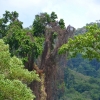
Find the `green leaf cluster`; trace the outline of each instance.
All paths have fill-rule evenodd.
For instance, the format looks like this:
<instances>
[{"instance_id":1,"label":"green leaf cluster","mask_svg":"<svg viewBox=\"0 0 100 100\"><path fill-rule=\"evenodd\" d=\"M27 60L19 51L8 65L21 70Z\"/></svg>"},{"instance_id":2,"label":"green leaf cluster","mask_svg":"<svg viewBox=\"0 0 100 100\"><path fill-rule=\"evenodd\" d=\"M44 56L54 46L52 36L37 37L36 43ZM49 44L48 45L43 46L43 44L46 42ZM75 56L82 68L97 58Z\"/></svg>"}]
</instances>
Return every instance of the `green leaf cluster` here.
<instances>
[{"instance_id":1,"label":"green leaf cluster","mask_svg":"<svg viewBox=\"0 0 100 100\"><path fill-rule=\"evenodd\" d=\"M63 19L60 19L59 24L62 29L65 29L65 24Z\"/></svg>"},{"instance_id":2,"label":"green leaf cluster","mask_svg":"<svg viewBox=\"0 0 100 100\"><path fill-rule=\"evenodd\" d=\"M62 45L60 49L59 50L59 54L65 53L66 51L70 53L68 54L72 57L76 56L77 53L81 53L83 57L91 59L95 58L100 59L100 54L99 56L100 52L100 28L96 25L98 24L94 24L90 26L88 26L86 27L88 31L86 33L79 35L73 37L73 39L70 38L67 44Z\"/></svg>"},{"instance_id":3,"label":"green leaf cluster","mask_svg":"<svg viewBox=\"0 0 100 100\"><path fill-rule=\"evenodd\" d=\"M5 99L10 100L31 100L36 97L33 95L31 90L27 87L26 82L28 85L31 81L35 80L40 81L39 76L35 73L37 72L33 71L30 72L26 69L24 69L24 65L23 65L22 61L14 56L15 57L11 57L9 51L9 46L4 44L3 40L1 38L0 41L0 70L1 68L0 73L0 99L5 100Z\"/></svg>"}]
</instances>

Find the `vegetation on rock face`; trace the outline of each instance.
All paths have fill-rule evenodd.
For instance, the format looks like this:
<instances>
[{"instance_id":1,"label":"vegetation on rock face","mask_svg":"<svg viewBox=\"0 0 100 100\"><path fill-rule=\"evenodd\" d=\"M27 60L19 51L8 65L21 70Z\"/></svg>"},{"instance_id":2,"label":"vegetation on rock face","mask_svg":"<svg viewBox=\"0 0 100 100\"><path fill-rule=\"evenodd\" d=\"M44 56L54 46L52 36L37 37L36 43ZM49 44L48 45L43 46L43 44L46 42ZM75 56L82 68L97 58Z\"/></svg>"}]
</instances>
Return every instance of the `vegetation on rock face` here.
<instances>
[{"instance_id":1,"label":"vegetation on rock face","mask_svg":"<svg viewBox=\"0 0 100 100\"><path fill-rule=\"evenodd\" d=\"M39 15L37 15L34 22L33 23L33 29L34 33L33 35L37 37L43 37L45 38L43 47L44 46L42 54L39 68L42 70L42 74L45 74L45 80L44 78L45 84L45 88L46 86L45 90L47 94L46 100L51 100L55 99L56 100L57 98L57 92L59 91L55 91L56 89L56 83L57 79L56 75L58 74L57 71L57 58L58 54L57 56L58 49L62 44L67 42L68 38L72 36L74 31L74 29L72 26L73 30L72 31L68 31L65 27L64 24L64 20L60 20L60 22L59 22L56 20L57 16L53 11L50 15L47 15L47 13L43 13ZM38 91L36 94L38 98L37 99L37 100L39 99L40 100L39 95L38 97L39 93ZM42 29L44 30L41 30L41 28L42 26L43 27ZM40 93L42 96L41 92ZM37 29L39 28L39 30ZM38 72L40 72L39 70ZM48 19L50 20L47 20ZM37 27L38 25L38 28ZM45 95L44 96L45 98Z\"/></svg>"},{"instance_id":2,"label":"vegetation on rock face","mask_svg":"<svg viewBox=\"0 0 100 100\"><path fill-rule=\"evenodd\" d=\"M36 69L36 73L38 73L41 79L44 80L45 86L41 85L43 83L36 82L38 81L30 83L29 85L30 87L34 92L37 98L35 99L42 99L43 95L47 96L45 98L45 99L50 100L57 97L52 96L55 91L52 91L56 88L55 87L52 82L53 80L55 83L55 79L52 78L57 74L56 71L56 58L58 50L58 49L62 44L67 42L68 38L72 36L74 31L74 29L73 27L73 31L69 32L65 27L64 20L62 19L59 21L55 20L57 19L57 15L53 11L50 15L46 13L42 13L36 16L32 26L29 28L23 28L22 23L18 18L18 14L16 11L12 12L6 11L2 18L0 20L0 38L2 38L6 44L9 44L10 58L12 66L13 65L7 73L7 79L11 81L17 82L18 81L22 82L23 84L27 84L34 80L33 76L37 75L32 71ZM20 66L22 66L20 63L18 67L17 65L17 61L19 57L20 59L20 62L23 61L23 67ZM43 93L42 94L40 88L43 86L44 90L44 95ZM41 56L41 58L39 57L40 59L37 59L38 57L39 56ZM40 76L43 74L45 77ZM26 69L23 69L24 65ZM36 67L35 64L35 63L37 63ZM53 89L50 87L53 86ZM15 57L16 55L18 58ZM12 84L13 86L15 85L13 84ZM30 95L32 94L31 92ZM31 95L30 98L32 97Z\"/></svg>"}]
</instances>

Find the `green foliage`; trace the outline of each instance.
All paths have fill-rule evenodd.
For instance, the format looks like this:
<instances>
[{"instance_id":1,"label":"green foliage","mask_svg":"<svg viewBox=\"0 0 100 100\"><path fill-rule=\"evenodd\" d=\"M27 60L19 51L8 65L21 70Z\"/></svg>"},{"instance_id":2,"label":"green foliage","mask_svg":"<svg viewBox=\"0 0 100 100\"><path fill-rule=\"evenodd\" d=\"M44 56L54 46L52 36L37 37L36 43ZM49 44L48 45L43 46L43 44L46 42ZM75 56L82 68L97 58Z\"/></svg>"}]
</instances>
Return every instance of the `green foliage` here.
<instances>
[{"instance_id":1,"label":"green foliage","mask_svg":"<svg viewBox=\"0 0 100 100\"><path fill-rule=\"evenodd\" d=\"M53 39L56 39L57 35L57 32L54 32L53 35Z\"/></svg>"},{"instance_id":2,"label":"green foliage","mask_svg":"<svg viewBox=\"0 0 100 100\"><path fill-rule=\"evenodd\" d=\"M66 96L65 96L59 100L90 100L86 98L79 93L80 92L75 91L75 89L73 88L69 88L71 89L66 90Z\"/></svg>"},{"instance_id":3,"label":"green foliage","mask_svg":"<svg viewBox=\"0 0 100 100\"><path fill-rule=\"evenodd\" d=\"M24 69L24 67L21 61L22 60L17 59L19 58L13 57L12 58L10 62L10 67L11 65L9 75L6 77L8 78L12 80L12 79L16 79L17 81L17 79L22 81L23 83L27 83L27 84L31 82L33 80L38 80L40 79L36 77L38 76L35 72L35 71L30 72L26 69ZM14 65L16 63L19 65Z\"/></svg>"},{"instance_id":4,"label":"green foliage","mask_svg":"<svg viewBox=\"0 0 100 100\"><path fill-rule=\"evenodd\" d=\"M34 36L34 40L32 34L30 32L26 32L28 31L23 29L19 26L18 22L14 22L14 23L9 25L9 30L7 31L7 35L3 38L5 42L5 43L9 44L10 49L9 47L12 56L15 55L21 58L23 58L23 61L27 61L27 55L32 55L34 58L35 59L41 54L43 47L42 48L43 40L45 39L41 38L37 38L39 37L35 38Z\"/></svg>"},{"instance_id":5,"label":"green foliage","mask_svg":"<svg viewBox=\"0 0 100 100\"><path fill-rule=\"evenodd\" d=\"M14 56L15 57L10 57L9 48L9 46L4 44L3 40L0 40L0 70L1 68L0 73L0 98L3 100L7 99L8 100L30 100L36 97L32 94L32 92L28 87L27 89L26 82L27 84L34 80L40 81L39 77L38 76L34 71L30 72L26 69L24 69L24 64L23 66L22 61Z\"/></svg>"},{"instance_id":6,"label":"green foliage","mask_svg":"<svg viewBox=\"0 0 100 100\"><path fill-rule=\"evenodd\" d=\"M15 11L13 12L5 11L5 14L3 14L4 23L11 22L13 22L18 19L18 15L19 16L17 12Z\"/></svg>"},{"instance_id":7,"label":"green foliage","mask_svg":"<svg viewBox=\"0 0 100 100\"><path fill-rule=\"evenodd\" d=\"M9 29L8 25L11 24L15 23L18 24L22 29L22 22L18 20L18 16L19 16L17 12L15 11L13 12L5 11L5 15L4 13L3 16L0 20L0 38L4 37L4 35L5 37L7 33L6 33Z\"/></svg>"},{"instance_id":8,"label":"green foliage","mask_svg":"<svg viewBox=\"0 0 100 100\"><path fill-rule=\"evenodd\" d=\"M99 43L100 39L100 34L99 36L100 32L100 28L96 25L98 24L93 24L95 25L87 26L87 31L86 33L81 35L76 36L75 35L73 39L69 39L68 43L63 45L62 46L59 50L60 55L61 54L67 51L68 51L70 56L73 57L75 57L77 53L83 54L82 55L83 57L91 59L95 58L99 59L100 57L99 52L100 54L100 41Z\"/></svg>"},{"instance_id":9,"label":"green foliage","mask_svg":"<svg viewBox=\"0 0 100 100\"><path fill-rule=\"evenodd\" d=\"M82 58L82 57L79 53L77 56L68 60L67 66L73 70L74 70L85 75L90 76L97 78L99 78L100 77L99 73L100 75L100 62L95 59L91 60L87 59L89 58L86 59Z\"/></svg>"},{"instance_id":10,"label":"green foliage","mask_svg":"<svg viewBox=\"0 0 100 100\"><path fill-rule=\"evenodd\" d=\"M45 31L45 26L49 23L50 23L51 20L50 15L49 15L46 13L40 13L40 15L37 15L36 14L35 19L33 23L33 35L36 36L43 36Z\"/></svg>"},{"instance_id":11,"label":"green foliage","mask_svg":"<svg viewBox=\"0 0 100 100\"><path fill-rule=\"evenodd\" d=\"M36 48L35 50L38 50L36 51L37 53L36 57L37 59L38 55L42 54L43 48L44 50L44 45L43 45L45 38L43 37L34 37ZM35 54L36 54L36 53L35 52Z\"/></svg>"},{"instance_id":12,"label":"green foliage","mask_svg":"<svg viewBox=\"0 0 100 100\"><path fill-rule=\"evenodd\" d=\"M65 29L65 24L63 19L60 19L59 24L62 29Z\"/></svg>"},{"instance_id":13,"label":"green foliage","mask_svg":"<svg viewBox=\"0 0 100 100\"><path fill-rule=\"evenodd\" d=\"M40 14L35 16L35 19L33 23L33 35L37 37L37 36L41 36L39 37L44 36L46 28L47 29L48 28L52 28L52 24L56 23L57 24L63 29L65 28L65 24L63 19L60 19L59 23L56 19L58 18L56 13L54 12L53 11L50 15L46 13L40 13Z\"/></svg>"},{"instance_id":14,"label":"green foliage","mask_svg":"<svg viewBox=\"0 0 100 100\"><path fill-rule=\"evenodd\" d=\"M56 12L52 12L51 15L51 21L54 22L55 22L55 21L57 18L57 14L54 13Z\"/></svg>"},{"instance_id":15,"label":"green foliage","mask_svg":"<svg viewBox=\"0 0 100 100\"><path fill-rule=\"evenodd\" d=\"M99 51L100 49L99 45L100 37L100 27L98 26L98 22L97 24L93 24L89 25L86 26L86 32L84 34L80 34L76 36L73 37L73 39L69 39L68 44L64 44L60 49L59 53L61 53L61 54L67 51L69 52L69 57L73 57L68 61L68 66L73 70L68 70L68 68L64 74L65 76L64 81L66 85L66 91L64 95L63 95L61 100L64 98L64 99L75 100L94 100L99 100L100 98L100 91L99 93L100 85L100 79L98 78L100 73L99 68L100 70L100 65L97 61L96 59L99 59L100 59ZM74 84L70 84L70 86L68 89L68 84L74 82ZM88 59L83 59L81 56L81 55L86 58ZM73 75L74 78L72 79L69 78ZM70 89L74 91L75 92L67 92L71 90ZM93 59L93 60L90 61L89 59ZM78 56L75 55L79 54L78 55ZM69 80L69 81L66 80L70 79ZM84 76L87 75L89 76ZM77 95L78 92L78 97ZM93 58L97 58L95 59ZM73 58L74 57L76 58ZM93 77L90 77L91 76ZM94 77L96 78L93 78Z\"/></svg>"},{"instance_id":16,"label":"green foliage","mask_svg":"<svg viewBox=\"0 0 100 100\"><path fill-rule=\"evenodd\" d=\"M14 80L12 81L8 79L1 79L0 82L0 99L3 100L7 100L5 99L9 100L13 100L11 99L16 100L32 100L32 99L36 97L33 95L32 96L32 91L28 88L27 87L25 84L21 84L23 83L17 80Z\"/></svg>"},{"instance_id":17,"label":"green foliage","mask_svg":"<svg viewBox=\"0 0 100 100\"><path fill-rule=\"evenodd\" d=\"M1 39L4 35L5 37L6 30L6 26L8 25L5 25L3 19L0 19L0 37Z\"/></svg>"},{"instance_id":18,"label":"green foliage","mask_svg":"<svg viewBox=\"0 0 100 100\"><path fill-rule=\"evenodd\" d=\"M41 20L40 20L39 16L36 16L36 20L35 18L33 25L34 26L33 30L34 36L41 36L41 34L44 34L45 28L42 24Z\"/></svg>"},{"instance_id":19,"label":"green foliage","mask_svg":"<svg viewBox=\"0 0 100 100\"><path fill-rule=\"evenodd\" d=\"M6 43L9 44L10 47L10 50L12 52L12 54L15 54L15 50L17 50L19 47L21 45L20 42L21 42L21 40L25 34L25 33L23 33L22 29L20 28L15 21L13 24L9 25L9 30L6 32L7 35L4 37L4 40ZM22 33L23 33L23 34Z\"/></svg>"}]
</instances>

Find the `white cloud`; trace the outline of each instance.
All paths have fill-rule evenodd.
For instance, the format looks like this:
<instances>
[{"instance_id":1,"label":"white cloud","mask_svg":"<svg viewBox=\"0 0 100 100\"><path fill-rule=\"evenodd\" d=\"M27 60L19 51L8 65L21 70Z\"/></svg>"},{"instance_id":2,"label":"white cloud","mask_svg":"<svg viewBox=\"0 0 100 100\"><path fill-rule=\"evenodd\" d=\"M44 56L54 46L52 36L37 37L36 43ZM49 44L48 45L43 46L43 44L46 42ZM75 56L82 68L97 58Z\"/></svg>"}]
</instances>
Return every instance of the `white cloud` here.
<instances>
[{"instance_id":1,"label":"white cloud","mask_svg":"<svg viewBox=\"0 0 100 100\"><path fill-rule=\"evenodd\" d=\"M80 27L84 26L87 23L97 20L99 20L100 16L99 10L100 8L100 1L98 0L0 0L0 16L2 16L2 15L5 11L6 10L12 11L16 11L20 14L19 15L20 20L24 22L24 26L26 27L27 25L27 27L32 24L33 20L35 15L40 13L41 12L46 12L51 13L52 11L56 12L57 16L58 14L59 19L62 18L65 20L66 25L70 24L77 28Z\"/></svg>"}]
</instances>

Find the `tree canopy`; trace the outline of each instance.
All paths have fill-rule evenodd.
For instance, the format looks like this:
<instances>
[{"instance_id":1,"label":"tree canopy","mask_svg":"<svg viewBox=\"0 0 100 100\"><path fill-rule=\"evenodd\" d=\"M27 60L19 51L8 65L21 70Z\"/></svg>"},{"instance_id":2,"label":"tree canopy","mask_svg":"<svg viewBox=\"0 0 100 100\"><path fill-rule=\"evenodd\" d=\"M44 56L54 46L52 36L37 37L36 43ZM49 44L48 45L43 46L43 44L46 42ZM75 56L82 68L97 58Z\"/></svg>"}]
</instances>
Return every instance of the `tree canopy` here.
<instances>
[{"instance_id":1,"label":"tree canopy","mask_svg":"<svg viewBox=\"0 0 100 100\"><path fill-rule=\"evenodd\" d=\"M80 35L74 36L75 37L69 39L68 43L63 45L62 46L59 50L59 54L65 53L66 51L70 53L68 54L72 57L74 57L79 53L81 53L83 57L91 59L95 58L100 59L100 29L97 24L93 24L93 25L86 26L87 32L83 34L78 34Z\"/></svg>"},{"instance_id":2,"label":"tree canopy","mask_svg":"<svg viewBox=\"0 0 100 100\"><path fill-rule=\"evenodd\" d=\"M56 23L57 24L63 29L65 28L65 24L63 19L59 19L61 20L57 21L57 17L58 18L56 13L54 12L53 11L50 15L46 13L40 13L40 14L35 16L35 19L33 23L33 35L36 36L43 36L45 32L46 28L52 28L52 24Z\"/></svg>"},{"instance_id":3,"label":"tree canopy","mask_svg":"<svg viewBox=\"0 0 100 100\"><path fill-rule=\"evenodd\" d=\"M5 99L10 100L31 100L36 97L32 94L32 91L28 88L26 84L28 84L34 80L40 81L38 80L40 80L38 76L35 72L36 71L32 71L30 72L26 69L24 69L24 66L21 60L14 56L14 57L9 56L12 55L9 52L9 46L4 44L4 42L1 38L0 41L0 99L5 100Z\"/></svg>"}]
</instances>

